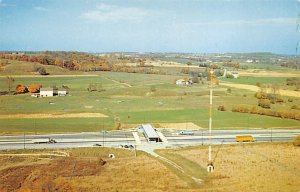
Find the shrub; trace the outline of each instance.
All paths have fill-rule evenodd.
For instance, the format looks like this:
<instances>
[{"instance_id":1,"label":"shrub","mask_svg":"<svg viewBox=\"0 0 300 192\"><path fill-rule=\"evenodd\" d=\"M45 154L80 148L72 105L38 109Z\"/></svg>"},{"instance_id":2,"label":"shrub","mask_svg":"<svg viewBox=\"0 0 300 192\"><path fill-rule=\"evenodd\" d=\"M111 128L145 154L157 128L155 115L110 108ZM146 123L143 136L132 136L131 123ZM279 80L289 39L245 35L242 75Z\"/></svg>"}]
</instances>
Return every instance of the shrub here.
<instances>
[{"instance_id":1,"label":"shrub","mask_svg":"<svg viewBox=\"0 0 300 192\"><path fill-rule=\"evenodd\" d=\"M226 111L226 109L223 105L219 105L221 106L218 106L218 110L221 111Z\"/></svg>"},{"instance_id":2,"label":"shrub","mask_svg":"<svg viewBox=\"0 0 300 192\"><path fill-rule=\"evenodd\" d=\"M18 84L16 88L16 93L20 94L25 93L29 92L28 91L28 90L26 86L22 84Z\"/></svg>"},{"instance_id":3,"label":"shrub","mask_svg":"<svg viewBox=\"0 0 300 192\"><path fill-rule=\"evenodd\" d=\"M298 135L294 140L293 144L295 145L293 146L300 146L300 135Z\"/></svg>"},{"instance_id":4,"label":"shrub","mask_svg":"<svg viewBox=\"0 0 300 192\"><path fill-rule=\"evenodd\" d=\"M40 88L43 86L40 84L32 84L28 89L29 92L32 93L36 93L40 91Z\"/></svg>"},{"instance_id":5,"label":"shrub","mask_svg":"<svg viewBox=\"0 0 300 192\"><path fill-rule=\"evenodd\" d=\"M267 109L271 108L271 104L270 100L266 99L260 99L258 102L258 106L262 107L263 108L269 108Z\"/></svg>"},{"instance_id":6,"label":"shrub","mask_svg":"<svg viewBox=\"0 0 300 192\"><path fill-rule=\"evenodd\" d=\"M261 99L267 99L267 94L263 92L256 92L255 95L256 98Z\"/></svg>"}]
</instances>

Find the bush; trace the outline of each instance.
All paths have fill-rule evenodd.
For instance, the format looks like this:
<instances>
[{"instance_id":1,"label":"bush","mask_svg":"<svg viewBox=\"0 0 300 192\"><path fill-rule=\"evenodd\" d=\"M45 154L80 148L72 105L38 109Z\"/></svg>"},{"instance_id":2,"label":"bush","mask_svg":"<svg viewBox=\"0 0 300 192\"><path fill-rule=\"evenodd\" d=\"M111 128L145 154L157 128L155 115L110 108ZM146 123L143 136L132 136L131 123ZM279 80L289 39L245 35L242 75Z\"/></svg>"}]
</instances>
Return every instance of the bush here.
<instances>
[{"instance_id":1,"label":"bush","mask_svg":"<svg viewBox=\"0 0 300 192\"><path fill-rule=\"evenodd\" d=\"M27 87L26 86L22 84L18 84L16 88L16 93L21 94L29 92L28 91Z\"/></svg>"},{"instance_id":2,"label":"bush","mask_svg":"<svg viewBox=\"0 0 300 192\"><path fill-rule=\"evenodd\" d=\"M32 93L37 93L41 90L39 89L43 86L40 84L32 84L28 89L29 92Z\"/></svg>"},{"instance_id":3,"label":"bush","mask_svg":"<svg viewBox=\"0 0 300 192\"><path fill-rule=\"evenodd\" d=\"M270 100L266 99L260 99L258 102L258 106L262 107L263 108L267 108L267 109L271 108L271 104Z\"/></svg>"},{"instance_id":4,"label":"bush","mask_svg":"<svg viewBox=\"0 0 300 192\"><path fill-rule=\"evenodd\" d=\"M293 144L295 145L293 146L300 146L300 135L298 135L294 140Z\"/></svg>"},{"instance_id":5,"label":"bush","mask_svg":"<svg viewBox=\"0 0 300 192\"><path fill-rule=\"evenodd\" d=\"M41 75L48 75L48 73L47 73L45 68L41 66L39 67L37 67L37 72Z\"/></svg>"},{"instance_id":6,"label":"bush","mask_svg":"<svg viewBox=\"0 0 300 192\"><path fill-rule=\"evenodd\" d=\"M267 99L267 94L263 92L256 92L255 95L256 98L261 99Z\"/></svg>"},{"instance_id":7,"label":"bush","mask_svg":"<svg viewBox=\"0 0 300 192\"><path fill-rule=\"evenodd\" d=\"M217 109L220 111L226 111L226 108L222 105L220 105L220 107L219 105Z\"/></svg>"},{"instance_id":8,"label":"bush","mask_svg":"<svg viewBox=\"0 0 300 192\"><path fill-rule=\"evenodd\" d=\"M152 85L150 88L151 93L152 92L155 92L157 90L155 86Z\"/></svg>"}]
</instances>

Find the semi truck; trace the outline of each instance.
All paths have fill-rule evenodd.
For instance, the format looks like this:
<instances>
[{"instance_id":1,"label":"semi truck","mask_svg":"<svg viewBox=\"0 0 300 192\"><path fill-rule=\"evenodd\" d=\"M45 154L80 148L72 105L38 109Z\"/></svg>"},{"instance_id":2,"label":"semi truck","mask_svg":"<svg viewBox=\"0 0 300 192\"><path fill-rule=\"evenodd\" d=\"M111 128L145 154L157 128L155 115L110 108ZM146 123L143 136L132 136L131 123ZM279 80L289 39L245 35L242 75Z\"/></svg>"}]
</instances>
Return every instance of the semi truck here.
<instances>
[{"instance_id":1,"label":"semi truck","mask_svg":"<svg viewBox=\"0 0 300 192\"><path fill-rule=\"evenodd\" d=\"M33 140L33 143L36 144L48 144L57 143L54 139L48 138L44 138L42 139L37 139Z\"/></svg>"},{"instance_id":2,"label":"semi truck","mask_svg":"<svg viewBox=\"0 0 300 192\"><path fill-rule=\"evenodd\" d=\"M243 136L236 136L236 142L255 142L256 140L253 136L249 135L245 135Z\"/></svg>"}]
</instances>

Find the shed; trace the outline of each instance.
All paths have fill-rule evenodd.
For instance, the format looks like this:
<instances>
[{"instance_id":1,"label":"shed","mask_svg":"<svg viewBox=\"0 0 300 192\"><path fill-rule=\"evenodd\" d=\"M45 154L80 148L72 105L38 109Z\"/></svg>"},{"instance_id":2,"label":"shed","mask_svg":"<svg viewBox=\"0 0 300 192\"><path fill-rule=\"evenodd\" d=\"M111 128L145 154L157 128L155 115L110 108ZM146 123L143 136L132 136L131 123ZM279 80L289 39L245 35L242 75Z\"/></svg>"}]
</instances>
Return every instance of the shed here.
<instances>
[{"instance_id":1,"label":"shed","mask_svg":"<svg viewBox=\"0 0 300 192\"><path fill-rule=\"evenodd\" d=\"M161 140L155 129L149 124L144 124L142 125L141 126L141 130L142 128L145 137L148 141L149 142L153 141L156 142L161 142Z\"/></svg>"},{"instance_id":2,"label":"shed","mask_svg":"<svg viewBox=\"0 0 300 192\"><path fill-rule=\"evenodd\" d=\"M57 94L59 96L66 96L67 94L67 90L65 89L58 89Z\"/></svg>"}]
</instances>

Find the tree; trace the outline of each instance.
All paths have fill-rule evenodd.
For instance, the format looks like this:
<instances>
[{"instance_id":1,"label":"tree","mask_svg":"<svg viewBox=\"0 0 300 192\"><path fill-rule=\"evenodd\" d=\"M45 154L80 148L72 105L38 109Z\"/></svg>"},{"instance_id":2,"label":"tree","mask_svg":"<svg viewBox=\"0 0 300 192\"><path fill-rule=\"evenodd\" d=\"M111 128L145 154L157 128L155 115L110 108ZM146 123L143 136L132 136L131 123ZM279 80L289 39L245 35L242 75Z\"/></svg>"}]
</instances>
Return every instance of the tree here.
<instances>
[{"instance_id":1,"label":"tree","mask_svg":"<svg viewBox=\"0 0 300 192\"><path fill-rule=\"evenodd\" d=\"M39 89L43 86L40 84L32 84L28 89L29 92L32 93L37 93L41 90Z\"/></svg>"},{"instance_id":2,"label":"tree","mask_svg":"<svg viewBox=\"0 0 300 192\"><path fill-rule=\"evenodd\" d=\"M10 96L13 85L14 81L15 81L13 77L9 76L6 77L6 81L8 88L9 94Z\"/></svg>"},{"instance_id":3,"label":"tree","mask_svg":"<svg viewBox=\"0 0 300 192\"><path fill-rule=\"evenodd\" d=\"M270 100L266 99L260 99L258 102L258 106L261 106L263 108L269 108L267 109L271 108L271 104Z\"/></svg>"},{"instance_id":4,"label":"tree","mask_svg":"<svg viewBox=\"0 0 300 192\"><path fill-rule=\"evenodd\" d=\"M19 94L27 93L28 91L27 87L23 84L18 84L16 88L16 92Z\"/></svg>"},{"instance_id":5,"label":"tree","mask_svg":"<svg viewBox=\"0 0 300 192\"><path fill-rule=\"evenodd\" d=\"M190 61L186 63L186 65L191 66L192 64Z\"/></svg>"},{"instance_id":6,"label":"tree","mask_svg":"<svg viewBox=\"0 0 300 192\"><path fill-rule=\"evenodd\" d=\"M40 75L48 75L48 73L47 73L45 68L43 66L39 66L41 67L38 67L37 72L39 72Z\"/></svg>"}]
</instances>

